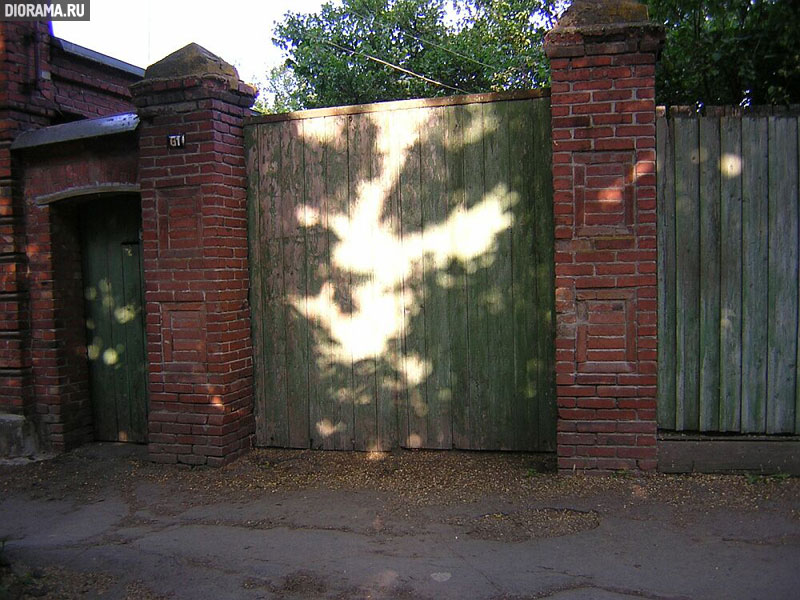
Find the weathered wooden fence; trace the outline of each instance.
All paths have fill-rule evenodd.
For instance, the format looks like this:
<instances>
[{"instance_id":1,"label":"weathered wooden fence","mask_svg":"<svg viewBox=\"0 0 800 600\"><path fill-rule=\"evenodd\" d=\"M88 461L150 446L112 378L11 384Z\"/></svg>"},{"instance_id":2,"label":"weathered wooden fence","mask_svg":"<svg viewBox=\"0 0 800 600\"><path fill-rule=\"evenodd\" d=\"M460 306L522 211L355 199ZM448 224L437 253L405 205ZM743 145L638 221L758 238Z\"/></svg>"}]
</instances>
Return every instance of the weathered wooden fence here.
<instances>
[{"instance_id":1,"label":"weathered wooden fence","mask_svg":"<svg viewBox=\"0 0 800 600\"><path fill-rule=\"evenodd\" d=\"M671 116L660 116L657 121L658 171L659 322L658 419L660 429L683 431L759 433L800 433L800 387L798 383L798 280L798 254L800 231L798 216L798 119L794 116L693 116L679 111Z\"/></svg>"},{"instance_id":2,"label":"weathered wooden fence","mask_svg":"<svg viewBox=\"0 0 800 600\"><path fill-rule=\"evenodd\" d=\"M549 98L515 94L341 108L255 119L246 129L248 159L251 292L255 365L257 444L275 446L378 450L396 447L553 450L555 441L553 235Z\"/></svg>"}]
</instances>

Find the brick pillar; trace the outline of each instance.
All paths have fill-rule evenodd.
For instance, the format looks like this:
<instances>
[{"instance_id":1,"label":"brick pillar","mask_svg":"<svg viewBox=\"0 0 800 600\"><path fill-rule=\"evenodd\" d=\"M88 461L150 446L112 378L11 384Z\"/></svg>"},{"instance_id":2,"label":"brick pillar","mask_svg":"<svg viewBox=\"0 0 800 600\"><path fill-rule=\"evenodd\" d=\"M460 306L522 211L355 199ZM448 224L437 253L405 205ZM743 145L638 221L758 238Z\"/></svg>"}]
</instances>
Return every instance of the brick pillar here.
<instances>
[{"instance_id":1,"label":"brick pillar","mask_svg":"<svg viewBox=\"0 0 800 600\"><path fill-rule=\"evenodd\" d=\"M648 22L646 8L634 1L575 1L545 40L552 71L552 115L556 277L557 347L558 463L561 471L586 470L654 469L656 465L657 279L656 272L655 65L664 30Z\"/></svg>"},{"instance_id":2,"label":"brick pillar","mask_svg":"<svg viewBox=\"0 0 800 600\"><path fill-rule=\"evenodd\" d=\"M91 414L87 411L85 370L81 373L74 355L66 345L72 341L73 321L60 309L64 288L56 285L55 273L70 263L71 256L61 251L63 224L51 218L49 208L26 205L23 191L20 159L11 152L11 144L21 132L49 125L56 114L50 64L51 26L45 22L0 22L0 416L6 413L25 417L24 435L28 437L37 428L42 442L52 450L66 450L91 438ZM25 454L37 445L33 441L24 448Z\"/></svg>"},{"instance_id":3,"label":"brick pillar","mask_svg":"<svg viewBox=\"0 0 800 600\"><path fill-rule=\"evenodd\" d=\"M253 373L248 294L246 187L243 135L243 121L254 99L255 91L240 81L234 68L196 44L191 44L148 68L144 80L131 87L141 123L139 128L147 350L149 370L149 450L153 461L219 465L231 460L250 447L253 429ZM183 136L185 147L171 147L167 141L172 135Z\"/></svg>"},{"instance_id":4,"label":"brick pillar","mask_svg":"<svg viewBox=\"0 0 800 600\"><path fill-rule=\"evenodd\" d=\"M30 310L28 293L24 204L16 165L10 149L11 143L21 131L49 124L53 111L51 105L52 91L49 79L49 49L50 33L49 24L42 22L5 22L0 22L0 413L13 413L32 417L36 411L33 398L30 347Z\"/></svg>"}]
</instances>

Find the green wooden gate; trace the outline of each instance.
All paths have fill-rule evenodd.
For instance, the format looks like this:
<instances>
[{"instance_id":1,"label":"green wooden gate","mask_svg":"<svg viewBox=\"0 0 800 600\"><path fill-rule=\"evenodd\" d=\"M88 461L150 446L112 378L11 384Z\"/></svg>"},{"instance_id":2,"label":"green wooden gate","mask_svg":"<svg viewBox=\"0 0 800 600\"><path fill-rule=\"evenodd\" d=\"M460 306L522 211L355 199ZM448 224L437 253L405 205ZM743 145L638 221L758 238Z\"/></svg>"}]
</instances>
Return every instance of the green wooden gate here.
<instances>
[{"instance_id":1,"label":"green wooden gate","mask_svg":"<svg viewBox=\"0 0 800 600\"><path fill-rule=\"evenodd\" d=\"M659 317L658 424L664 430L774 434L800 433L800 391L798 371L799 278L798 118L788 116L679 116L657 120L659 246Z\"/></svg>"},{"instance_id":2,"label":"green wooden gate","mask_svg":"<svg viewBox=\"0 0 800 600\"><path fill-rule=\"evenodd\" d=\"M87 323L87 343L90 366L90 381L96 439L106 441L147 442L147 428L146 367L142 302L142 287L139 230L141 221L139 199L134 197L120 197L100 200L85 205L82 216L83 268Z\"/></svg>"},{"instance_id":3,"label":"green wooden gate","mask_svg":"<svg viewBox=\"0 0 800 600\"><path fill-rule=\"evenodd\" d=\"M255 364L257 443L261 445L337 449L383 450L397 447L533 450L555 449L553 235L549 99L528 95L490 96L361 106L255 118L246 128L248 158L251 295Z\"/></svg>"}]
</instances>

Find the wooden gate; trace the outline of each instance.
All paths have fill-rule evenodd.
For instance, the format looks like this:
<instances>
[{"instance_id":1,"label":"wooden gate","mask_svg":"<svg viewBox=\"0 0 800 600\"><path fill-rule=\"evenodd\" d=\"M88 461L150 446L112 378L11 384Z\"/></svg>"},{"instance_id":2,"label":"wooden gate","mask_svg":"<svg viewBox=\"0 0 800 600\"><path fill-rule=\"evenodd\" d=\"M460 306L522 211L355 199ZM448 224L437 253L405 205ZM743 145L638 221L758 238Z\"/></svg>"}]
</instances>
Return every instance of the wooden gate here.
<instances>
[{"instance_id":1,"label":"wooden gate","mask_svg":"<svg viewBox=\"0 0 800 600\"><path fill-rule=\"evenodd\" d=\"M258 445L334 449L385 450L395 447L534 450L555 449L553 233L549 98L528 93L391 103L254 118L245 129L248 156L251 296L255 365L257 441Z\"/></svg>"},{"instance_id":2,"label":"wooden gate","mask_svg":"<svg viewBox=\"0 0 800 600\"><path fill-rule=\"evenodd\" d=\"M659 247L659 319L658 424L664 430L777 434L800 433L800 393L798 363L798 280L800 237L798 194L798 118L793 116L696 116L679 114L671 118L661 117L657 120Z\"/></svg>"},{"instance_id":3,"label":"wooden gate","mask_svg":"<svg viewBox=\"0 0 800 600\"><path fill-rule=\"evenodd\" d=\"M147 441L147 417L146 372L139 231L141 221L139 200L136 196L97 200L84 206L82 215L83 269L87 322L87 344L90 367L90 382L96 440L143 443Z\"/></svg>"}]
</instances>

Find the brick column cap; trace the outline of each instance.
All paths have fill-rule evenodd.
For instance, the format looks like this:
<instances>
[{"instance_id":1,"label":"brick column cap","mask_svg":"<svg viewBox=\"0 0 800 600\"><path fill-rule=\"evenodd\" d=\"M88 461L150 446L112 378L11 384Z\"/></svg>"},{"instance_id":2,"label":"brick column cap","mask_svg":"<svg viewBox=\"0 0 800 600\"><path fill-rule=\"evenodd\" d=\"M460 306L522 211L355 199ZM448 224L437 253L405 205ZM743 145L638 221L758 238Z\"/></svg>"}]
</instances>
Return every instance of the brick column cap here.
<instances>
[{"instance_id":1,"label":"brick column cap","mask_svg":"<svg viewBox=\"0 0 800 600\"><path fill-rule=\"evenodd\" d=\"M146 68L144 78L130 87L136 105L141 106L162 102L166 104L185 99L181 96L172 96L172 92L197 88L205 88L210 92L209 96L217 96L221 94L229 94L228 100L234 104L245 107L251 106L257 92L254 87L242 82L235 67L196 43L191 43ZM154 102L151 95L163 95L159 102Z\"/></svg>"},{"instance_id":2,"label":"brick column cap","mask_svg":"<svg viewBox=\"0 0 800 600\"><path fill-rule=\"evenodd\" d=\"M612 54L628 51L658 51L663 43L665 33L662 25L649 21L647 7L635 0L575 0L551 31L546 34L544 48L548 58L564 58L589 54ZM585 46L587 42L594 43L600 41L615 41L622 42L619 48L602 47L593 52ZM624 42L631 39L642 40L634 47L627 47Z\"/></svg>"}]
</instances>

